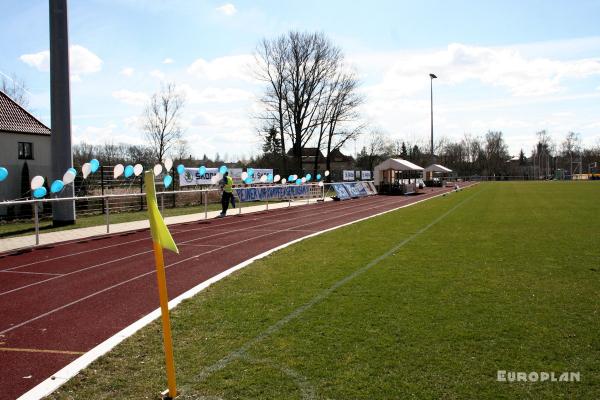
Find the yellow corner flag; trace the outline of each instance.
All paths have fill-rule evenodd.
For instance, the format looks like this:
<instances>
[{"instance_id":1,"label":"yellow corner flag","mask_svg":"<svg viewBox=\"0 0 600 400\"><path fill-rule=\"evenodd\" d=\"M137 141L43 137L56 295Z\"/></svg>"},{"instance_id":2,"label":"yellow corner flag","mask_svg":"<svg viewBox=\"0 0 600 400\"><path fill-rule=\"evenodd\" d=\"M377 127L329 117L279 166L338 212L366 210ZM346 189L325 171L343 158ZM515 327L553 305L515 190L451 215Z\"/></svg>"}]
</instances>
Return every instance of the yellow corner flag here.
<instances>
[{"instance_id":1,"label":"yellow corner flag","mask_svg":"<svg viewBox=\"0 0 600 400\"><path fill-rule=\"evenodd\" d=\"M166 366L168 386L168 398L174 399L177 394L173 351L171 331L168 306L168 297L166 281L166 275L164 265L163 248L179 253L176 245L159 211L157 203L153 171L147 171L144 176L149 219L154 251L161 311L161 315L163 330L163 338Z\"/></svg>"}]
</instances>

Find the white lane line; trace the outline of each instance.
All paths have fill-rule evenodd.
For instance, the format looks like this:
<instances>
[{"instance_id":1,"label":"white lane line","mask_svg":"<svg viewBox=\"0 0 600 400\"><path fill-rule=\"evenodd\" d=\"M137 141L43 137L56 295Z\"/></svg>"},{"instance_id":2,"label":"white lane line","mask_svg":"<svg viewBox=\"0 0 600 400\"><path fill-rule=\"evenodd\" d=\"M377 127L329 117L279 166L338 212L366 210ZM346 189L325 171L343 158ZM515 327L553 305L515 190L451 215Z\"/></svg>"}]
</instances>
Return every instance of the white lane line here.
<instances>
[{"instance_id":1,"label":"white lane line","mask_svg":"<svg viewBox=\"0 0 600 400\"><path fill-rule=\"evenodd\" d=\"M160 307L153 311L104 341L51 376L18 398L18 400L38 400L50 394L93 362L144 327L160 317ZM320 231L304 236L266 251L224 271L205 281L169 301L169 309L173 309L184 300L191 298L213 284L221 280L235 272L277 251L304 240L331 231L408 207L442 196L448 192L444 192L415 202L402 205L395 208Z\"/></svg>"},{"instance_id":2,"label":"white lane line","mask_svg":"<svg viewBox=\"0 0 600 400\"><path fill-rule=\"evenodd\" d=\"M7 270L5 271L0 271L0 273L4 273L21 274L43 275L57 276L61 276L64 274L56 273L45 273L39 272L19 271L11 271Z\"/></svg>"},{"instance_id":3,"label":"white lane line","mask_svg":"<svg viewBox=\"0 0 600 400\"><path fill-rule=\"evenodd\" d=\"M120 286L135 280L149 275L155 273L155 269L151 269L150 271L133 277L124 281L115 284L103 289L101 289L88 295L46 312L15 325L0 331L0 334L4 334L25 325L52 314L102 293ZM165 266L165 269L181 264L188 261L200 258L200 257L229 247L241 245L240 244L272 235L285 232L289 232L289 229L293 229L307 225L313 224L316 222L313 221L293 227L274 231L262 235L254 236L250 238L226 245L219 248L213 249L200 253L194 255L172 263ZM371 209L382 207L379 205L360 210L320 220L319 222L322 222L343 217L350 215L367 211Z\"/></svg>"},{"instance_id":4,"label":"white lane line","mask_svg":"<svg viewBox=\"0 0 600 400\"><path fill-rule=\"evenodd\" d=\"M56 279L66 277L110 264L122 261L145 254L151 253L154 250L148 250L111 260L74 271L50 278L26 285L3 292L0 293L0 296L2 296L45 283L52 281ZM251 227L252 228L241 228L227 231L179 242L178 245L197 241L224 235L228 235L235 232L247 231L251 231L257 227ZM258 227L268 226L298 219L305 218L304 216L293 218L288 218L283 221L276 221L256 226ZM336 209L335 211L345 210L347 209L359 207L357 204L353 206L350 206ZM313 213L312 216L327 213L330 211L321 211L323 212ZM384 201L379 201L374 204L382 204Z\"/></svg>"}]
</instances>

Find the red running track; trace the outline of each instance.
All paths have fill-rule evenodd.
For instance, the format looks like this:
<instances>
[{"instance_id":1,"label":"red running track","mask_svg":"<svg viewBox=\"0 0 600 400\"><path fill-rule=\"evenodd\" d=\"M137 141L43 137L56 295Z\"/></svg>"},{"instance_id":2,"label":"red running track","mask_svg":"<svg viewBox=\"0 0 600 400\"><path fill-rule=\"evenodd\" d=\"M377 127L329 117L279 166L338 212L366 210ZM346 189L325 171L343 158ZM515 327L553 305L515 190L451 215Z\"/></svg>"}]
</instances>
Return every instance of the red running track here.
<instances>
[{"instance_id":1,"label":"red running track","mask_svg":"<svg viewBox=\"0 0 600 400\"><path fill-rule=\"evenodd\" d=\"M147 229L114 235L109 235L39 247L31 250L0 254L0 387L3 398L16 398L49 377L81 355L129 325L158 308L156 281L151 239ZM206 221L193 222L169 226L180 251L179 255L165 252L169 298L173 298L212 277L256 255L300 237L434 196L450 189L429 189L426 194L409 197L374 197L285 208Z\"/></svg>"}]
</instances>

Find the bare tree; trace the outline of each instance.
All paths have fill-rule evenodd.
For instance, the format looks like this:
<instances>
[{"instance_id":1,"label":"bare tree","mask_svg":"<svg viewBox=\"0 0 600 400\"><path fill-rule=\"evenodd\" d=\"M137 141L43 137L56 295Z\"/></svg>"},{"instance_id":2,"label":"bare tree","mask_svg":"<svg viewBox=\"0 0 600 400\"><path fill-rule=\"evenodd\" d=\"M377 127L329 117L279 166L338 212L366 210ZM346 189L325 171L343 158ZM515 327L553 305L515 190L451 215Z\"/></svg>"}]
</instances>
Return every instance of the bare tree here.
<instances>
[{"instance_id":1,"label":"bare tree","mask_svg":"<svg viewBox=\"0 0 600 400\"><path fill-rule=\"evenodd\" d=\"M29 108L29 94L28 89L24 80L20 79L16 75L8 76L0 73L2 79L0 81L0 90L8 96L15 102L25 109Z\"/></svg>"},{"instance_id":2,"label":"bare tree","mask_svg":"<svg viewBox=\"0 0 600 400\"><path fill-rule=\"evenodd\" d=\"M566 137L562 144L563 157L568 157L569 161L569 167L571 176L573 176L573 159L574 155L580 154L581 148L581 139L579 134L574 132L569 132ZM579 171L580 173L583 171Z\"/></svg>"},{"instance_id":3,"label":"bare tree","mask_svg":"<svg viewBox=\"0 0 600 400\"><path fill-rule=\"evenodd\" d=\"M302 171L302 150L309 143L316 143L318 150L325 138L332 141L327 147L332 150L340 147L358 131L338 124L351 115L348 107L354 102L356 106L360 103L355 92L358 82L354 74L343 71L343 56L339 48L335 47L322 33L308 33L290 32L273 40L262 40L254 56L258 62L257 77L268 85L262 100L265 110L261 115L263 127L279 127L282 157L285 169L287 169L286 154L286 140L290 141L296 169ZM343 136L341 132L349 133L344 140L333 140L336 133L338 139Z\"/></svg>"},{"instance_id":4,"label":"bare tree","mask_svg":"<svg viewBox=\"0 0 600 400\"><path fill-rule=\"evenodd\" d=\"M174 83L169 83L161 85L161 89L151 97L143 115L143 127L146 138L150 141L152 149L154 153L155 161L163 162L165 156L176 142L182 137L183 131L179 122L181 114L185 101L183 94L178 92Z\"/></svg>"},{"instance_id":5,"label":"bare tree","mask_svg":"<svg viewBox=\"0 0 600 400\"><path fill-rule=\"evenodd\" d=\"M192 158L192 156L189 150L188 140L180 139L175 142L177 143L176 144L174 150L172 154L173 159L177 162L180 163L187 159Z\"/></svg>"}]
</instances>

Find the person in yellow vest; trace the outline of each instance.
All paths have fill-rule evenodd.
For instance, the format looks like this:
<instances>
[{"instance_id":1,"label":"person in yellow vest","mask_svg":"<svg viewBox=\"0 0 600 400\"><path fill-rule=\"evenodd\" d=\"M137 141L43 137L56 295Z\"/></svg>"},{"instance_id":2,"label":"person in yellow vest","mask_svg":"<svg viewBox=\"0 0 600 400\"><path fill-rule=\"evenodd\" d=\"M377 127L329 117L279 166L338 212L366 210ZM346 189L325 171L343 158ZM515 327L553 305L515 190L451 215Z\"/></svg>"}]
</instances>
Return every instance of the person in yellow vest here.
<instances>
[{"instance_id":1,"label":"person in yellow vest","mask_svg":"<svg viewBox=\"0 0 600 400\"><path fill-rule=\"evenodd\" d=\"M220 219L221 218L225 217L230 202L233 197L233 179L230 177L228 172L224 172L223 178L220 182L222 189L222 196L221 201L222 207L222 211L219 215Z\"/></svg>"}]
</instances>

